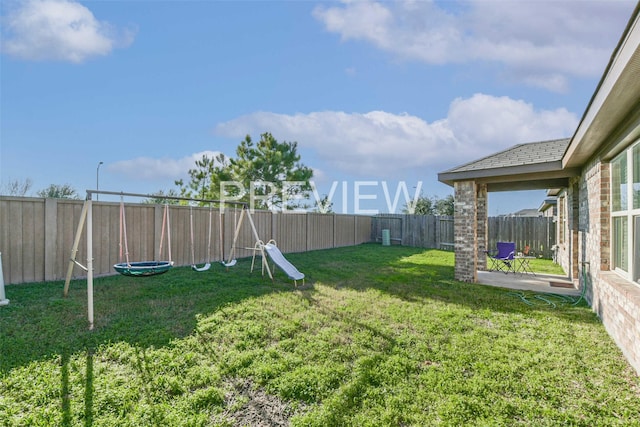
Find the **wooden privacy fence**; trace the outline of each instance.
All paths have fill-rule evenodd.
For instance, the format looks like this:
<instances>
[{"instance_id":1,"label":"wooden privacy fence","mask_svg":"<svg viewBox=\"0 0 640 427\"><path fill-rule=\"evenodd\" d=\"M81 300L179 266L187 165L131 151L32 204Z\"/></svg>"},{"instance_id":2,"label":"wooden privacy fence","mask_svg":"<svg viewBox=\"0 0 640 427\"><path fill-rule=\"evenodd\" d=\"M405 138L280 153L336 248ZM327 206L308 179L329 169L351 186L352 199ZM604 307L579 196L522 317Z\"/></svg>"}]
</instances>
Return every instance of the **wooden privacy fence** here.
<instances>
[{"instance_id":1,"label":"wooden privacy fence","mask_svg":"<svg viewBox=\"0 0 640 427\"><path fill-rule=\"evenodd\" d=\"M391 243L406 246L452 250L454 249L453 244L454 240L453 227L453 217L447 216L419 215L397 214L386 214L376 216L372 218L372 241L382 241L382 229L388 229L390 234Z\"/></svg>"},{"instance_id":2,"label":"wooden privacy fence","mask_svg":"<svg viewBox=\"0 0 640 427\"><path fill-rule=\"evenodd\" d=\"M417 215L390 215L386 214L373 217L371 241L381 241L382 230L387 228L390 232L391 243L417 247L454 250L454 224L453 217L447 216ZM556 242L556 225L552 218L546 217L489 217L488 222L488 238L487 249L496 248L497 241L515 242L517 250L521 251L528 245L536 256L541 256L545 258L552 258L553 254L551 248Z\"/></svg>"},{"instance_id":3,"label":"wooden privacy fence","mask_svg":"<svg viewBox=\"0 0 640 427\"><path fill-rule=\"evenodd\" d=\"M487 249L492 249L496 248L496 243L500 241L505 242L515 242L517 251L523 251L527 245L535 256L540 256L544 258L553 258L553 253L552 248L556 243L556 224L552 217L488 217L488 236Z\"/></svg>"},{"instance_id":4,"label":"wooden privacy fence","mask_svg":"<svg viewBox=\"0 0 640 427\"><path fill-rule=\"evenodd\" d=\"M59 280L64 279L83 205L83 200L0 197L0 244L5 284ZM371 240L371 216L308 213L274 213L267 211L255 211L252 215L259 237L265 241L274 238L283 253L300 252L361 244ZM231 248L235 226L240 216L240 209L226 208L223 214L215 208L169 205L172 256L175 265L191 265L190 221L193 216L195 263L201 264L207 261L219 261L228 255ZM162 228L163 206L150 204L125 204L128 249L130 261L167 260L166 249L167 241L165 236L163 255L158 253ZM113 265L120 262L120 203L93 201L93 266L95 275L114 274ZM249 224L245 220L237 244L237 258L250 256L255 242ZM83 231L76 259L86 265L86 226ZM210 211L211 215L211 260L207 260ZM85 272L76 266L73 278L85 277ZM222 248L220 244L220 225L222 225Z\"/></svg>"}]
</instances>

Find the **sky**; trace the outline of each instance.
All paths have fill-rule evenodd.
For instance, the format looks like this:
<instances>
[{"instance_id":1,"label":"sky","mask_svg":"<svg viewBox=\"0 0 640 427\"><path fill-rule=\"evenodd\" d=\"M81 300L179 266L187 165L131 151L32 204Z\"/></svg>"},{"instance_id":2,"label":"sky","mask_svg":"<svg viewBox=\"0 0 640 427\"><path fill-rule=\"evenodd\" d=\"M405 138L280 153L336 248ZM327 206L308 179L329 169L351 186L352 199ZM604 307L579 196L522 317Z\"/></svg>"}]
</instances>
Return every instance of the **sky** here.
<instances>
[{"instance_id":1,"label":"sky","mask_svg":"<svg viewBox=\"0 0 640 427\"><path fill-rule=\"evenodd\" d=\"M149 194L176 188L175 180L185 179L198 158L220 152L230 157L247 134L256 142L267 131L279 141L297 142L302 163L312 168L318 196L329 195L335 212L362 213L397 212L419 191L426 196L443 198L454 190L437 180L437 173L521 143L571 137L578 124L635 7L635 1L612 0L430 1L152 1L3 0L0 4L0 189L12 182L31 180L30 197L52 184L73 186L84 199L86 189ZM546 193L542 191L489 193L489 215L497 215L540 206Z\"/></svg>"}]
</instances>

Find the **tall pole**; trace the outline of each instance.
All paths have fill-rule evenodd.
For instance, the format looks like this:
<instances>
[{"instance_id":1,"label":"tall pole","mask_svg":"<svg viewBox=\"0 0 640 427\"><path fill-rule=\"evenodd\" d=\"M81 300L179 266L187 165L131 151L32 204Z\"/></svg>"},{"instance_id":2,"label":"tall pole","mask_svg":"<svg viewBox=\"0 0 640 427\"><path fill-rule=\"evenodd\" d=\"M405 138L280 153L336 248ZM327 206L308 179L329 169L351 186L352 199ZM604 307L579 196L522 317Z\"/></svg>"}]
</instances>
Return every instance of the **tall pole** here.
<instances>
[{"instance_id":1,"label":"tall pole","mask_svg":"<svg viewBox=\"0 0 640 427\"><path fill-rule=\"evenodd\" d=\"M94 323L94 311L93 280L94 273L93 270L93 246L92 213L92 201L87 199L87 216L86 220L87 224L87 234L86 234L87 250L87 313L89 324L89 329L93 331Z\"/></svg>"},{"instance_id":2,"label":"tall pole","mask_svg":"<svg viewBox=\"0 0 640 427\"><path fill-rule=\"evenodd\" d=\"M100 161L97 166L96 173L96 191L100 190L99 189L99 173L100 165L104 164L102 163L104 162ZM96 201L100 200L99 199L99 196L97 192L96 194Z\"/></svg>"}]
</instances>

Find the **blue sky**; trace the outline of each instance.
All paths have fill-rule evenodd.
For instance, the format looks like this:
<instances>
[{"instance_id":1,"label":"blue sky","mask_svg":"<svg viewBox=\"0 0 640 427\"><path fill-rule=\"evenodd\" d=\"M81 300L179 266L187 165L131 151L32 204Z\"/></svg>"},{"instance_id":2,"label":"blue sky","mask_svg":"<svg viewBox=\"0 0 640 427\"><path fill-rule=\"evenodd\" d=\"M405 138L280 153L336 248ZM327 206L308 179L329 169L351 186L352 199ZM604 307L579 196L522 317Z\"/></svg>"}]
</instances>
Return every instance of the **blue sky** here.
<instances>
[{"instance_id":1,"label":"blue sky","mask_svg":"<svg viewBox=\"0 0 640 427\"><path fill-rule=\"evenodd\" d=\"M21 1L3 0L0 76L0 187L16 180L33 182L30 196L52 184L70 184L83 196L86 189L95 189L98 162L101 190L149 193L172 188L202 154L220 152L233 157L236 146L248 133L257 141L262 132L271 132L278 141L297 141L303 164L314 168L319 194L328 194L333 185L334 211L353 211L358 194L360 210L390 210L381 183L385 181L392 200L402 181L411 195L420 181L424 195L444 197L453 189L437 181L437 173L519 143L571 137L635 6L635 1L410 1L406 2L236 1ZM539 207L545 191L490 193L489 215Z\"/></svg>"}]
</instances>

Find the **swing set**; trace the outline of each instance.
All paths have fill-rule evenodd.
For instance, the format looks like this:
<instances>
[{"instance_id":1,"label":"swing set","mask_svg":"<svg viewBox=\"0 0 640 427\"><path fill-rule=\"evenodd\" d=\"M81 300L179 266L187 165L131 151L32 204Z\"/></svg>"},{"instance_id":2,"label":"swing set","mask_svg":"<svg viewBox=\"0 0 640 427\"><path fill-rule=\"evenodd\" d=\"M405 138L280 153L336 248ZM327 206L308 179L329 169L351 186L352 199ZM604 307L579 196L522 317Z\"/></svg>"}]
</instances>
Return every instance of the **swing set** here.
<instances>
[{"instance_id":1,"label":"swing set","mask_svg":"<svg viewBox=\"0 0 640 427\"><path fill-rule=\"evenodd\" d=\"M207 248L207 262L201 267L197 267L195 260L195 251L193 219L193 210L191 205L190 208L190 225L191 259L192 261L191 266L193 271L201 272L209 270L211 266L210 260L211 258L211 239L212 217L212 208L210 204L209 209L208 241Z\"/></svg>"},{"instance_id":2,"label":"swing set","mask_svg":"<svg viewBox=\"0 0 640 427\"><path fill-rule=\"evenodd\" d=\"M192 270L200 272L209 270L211 266L211 253L212 231L212 221L213 213L212 205L210 202L209 205L208 236L207 245L207 262L201 267L197 267L195 259L195 244L193 218L193 209L190 205L190 246L191 252ZM222 207L219 211L219 237L221 260L221 264L228 268L234 266L237 262L234 256L238 233L240 231L234 231L235 235L229 259L225 261L224 252L223 214L223 210ZM239 225L237 219L237 210L234 205L234 230L239 230ZM255 236L257 239L257 232L255 232ZM245 207L244 203L240 203Z\"/></svg>"},{"instance_id":3,"label":"swing set","mask_svg":"<svg viewBox=\"0 0 640 427\"><path fill-rule=\"evenodd\" d=\"M121 262L114 265L114 269L119 273L126 276L146 276L162 274L166 272L173 266L173 262L171 258L171 247L170 232L169 211L167 203L164 205L163 218L159 252L161 257L165 233L165 228L167 231L168 261L152 261L130 262L129 257L126 229L126 220L123 196L121 196L120 209L120 230L119 257ZM123 248L126 262L122 262L123 256Z\"/></svg>"},{"instance_id":4,"label":"swing set","mask_svg":"<svg viewBox=\"0 0 640 427\"><path fill-rule=\"evenodd\" d=\"M87 297L88 301L87 314L90 331L94 327L93 294L93 226L92 195L96 194L120 196L120 239L119 248L120 262L112 267L121 275L136 277L157 275L165 273L173 267L174 263L171 257L170 224L168 203L164 205L163 217L159 252L160 257L163 253L163 244L166 236L168 261L130 261L128 247L124 197L152 198L157 196L142 194L117 192L98 190L86 190L87 195L81 213L73 244L65 282L63 296L67 297L74 266L78 266L87 273ZM197 266L195 260L195 243L193 221L193 211L190 206L191 270L202 272L209 270L211 266L212 204L218 204L223 207L227 204L234 206L234 237L229 256L225 262L223 240L222 209L220 209L220 249L222 257L222 265L228 268L233 266L238 262L235 258L238 239L244 218L248 220L256 245L252 248L246 248L254 251L254 261L257 251L262 256L263 264L263 276L266 269L270 279L274 280L266 258L265 246L260 239L247 204L243 202L226 201L190 198L173 196L162 196L166 200L179 200L209 204L209 218L207 252L207 262L201 267ZM86 267L77 261L77 253L85 223L87 228L86 237L86 244L87 260ZM237 206L241 207L240 216L237 220Z\"/></svg>"}]
</instances>

